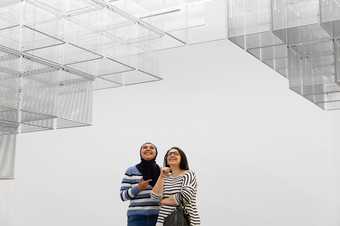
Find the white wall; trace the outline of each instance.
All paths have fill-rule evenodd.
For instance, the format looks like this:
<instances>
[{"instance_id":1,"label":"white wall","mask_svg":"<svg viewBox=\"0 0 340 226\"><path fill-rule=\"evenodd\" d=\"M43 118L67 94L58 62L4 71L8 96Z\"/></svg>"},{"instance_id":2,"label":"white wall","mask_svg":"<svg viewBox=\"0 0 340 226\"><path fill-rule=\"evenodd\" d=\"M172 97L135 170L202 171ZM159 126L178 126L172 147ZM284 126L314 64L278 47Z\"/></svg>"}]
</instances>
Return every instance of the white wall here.
<instances>
[{"instance_id":1,"label":"white wall","mask_svg":"<svg viewBox=\"0 0 340 226\"><path fill-rule=\"evenodd\" d=\"M340 120L339 113L337 112L332 112L331 116L332 118L332 133L331 135L334 149L333 156L333 164L335 165L336 185L336 187L335 185L337 191L336 195L337 209L338 210L337 215L337 225L340 225L340 217L339 213L340 209L340 195L339 191L340 187Z\"/></svg>"},{"instance_id":2,"label":"white wall","mask_svg":"<svg viewBox=\"0 0 340 226\"><path fill-rule=\"evenodd\" d=\"M94 100L94 126L90 127L20 135L17 149L16 178L14 182L0 181L0 187L10 187L6 217L9 226L89 226L98 225L102 226L125 225L126 204L120 202L118 193L121 177L126 167L137 162L139 145L150 140L159 146L161 157L166 149L173 145L181 146L188 155L191 166L197 172L199 179L199 202L203 226L221 225L242 226L333 226L337 225L336 176L334 129L333 121L340 113L326 113L287 89L288 81L230 43L226 41L161 52L162 72L165 79L161 82L98 92Z\"/></svg>"}]
</instances>

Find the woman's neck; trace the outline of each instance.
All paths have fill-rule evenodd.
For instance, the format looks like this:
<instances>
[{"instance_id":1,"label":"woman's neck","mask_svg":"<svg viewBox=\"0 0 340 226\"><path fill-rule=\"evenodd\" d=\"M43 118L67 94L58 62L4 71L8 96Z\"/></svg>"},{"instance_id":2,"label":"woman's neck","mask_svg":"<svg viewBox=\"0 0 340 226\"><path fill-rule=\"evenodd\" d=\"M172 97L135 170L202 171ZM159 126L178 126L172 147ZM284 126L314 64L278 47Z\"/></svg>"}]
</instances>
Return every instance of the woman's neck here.
<instances>
[{"instance_id":1,"label":"woman's neck","mask_svg":"<svg viewBox=\"0 0 340 226\"><path fill-rule=\"evenodd\" d=\"M184 170L182 170L178 167L174 166L170 166L171 172L172 170L172 175L175 176L181 175L183 171Z\"/></svg>"}]
</instances>

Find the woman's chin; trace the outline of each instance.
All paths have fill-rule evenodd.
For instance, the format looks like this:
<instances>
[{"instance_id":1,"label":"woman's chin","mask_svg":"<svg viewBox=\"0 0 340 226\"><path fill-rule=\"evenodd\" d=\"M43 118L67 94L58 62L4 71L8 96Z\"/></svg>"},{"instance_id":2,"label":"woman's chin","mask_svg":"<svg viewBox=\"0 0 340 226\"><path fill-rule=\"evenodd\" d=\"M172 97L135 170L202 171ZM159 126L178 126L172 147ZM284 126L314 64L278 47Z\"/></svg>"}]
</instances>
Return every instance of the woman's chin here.
<instances>
[{"instance_id":1,"label":"woman's chin","mask_svg":"<svg viewBox=\"0 0 340 226\"><path fill-rule=\"evenodd\" d=\"M146 156L145 155L144 160L153 160L154 158L154 156Z\"/></svg>"},{"instance_id":2,"label":"woman's chin","mask_svg":"<svg viewBox=\"0 0 340 226\"><path fill-rule=\"evenodd\" d=\"M179 164L175 163L172 163L170 162L168 163L171 168L175 167Z\"/></svg>"}]
</instances>

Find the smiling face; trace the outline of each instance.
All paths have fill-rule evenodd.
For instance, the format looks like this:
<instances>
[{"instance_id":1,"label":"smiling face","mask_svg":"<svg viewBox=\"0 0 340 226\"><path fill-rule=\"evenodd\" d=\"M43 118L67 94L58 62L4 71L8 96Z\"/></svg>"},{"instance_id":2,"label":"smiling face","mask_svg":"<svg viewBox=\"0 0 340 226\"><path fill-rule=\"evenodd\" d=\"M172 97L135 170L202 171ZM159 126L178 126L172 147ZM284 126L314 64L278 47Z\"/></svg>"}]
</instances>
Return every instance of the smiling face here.
<instances>
[{"instance_id":1,"label":"smiling face","mask_svg":"<svg viewBox=\"0 0 340 226\"><path fill-rule=\"evenodd\" d=\"M142 159L147 160L152 160L156 158L156 155L157 153L155 145L154 145L150 143L146 143L142 145L140 153L141 153L141 155Z\"/></svg>"},{"instance_id":2,"label":"smiling face","mask_svg":"<svg viewBox=\"0 0 340 226\"><path fill-rule=\"evenodd\" d=\"M173 166L180 166L181 160L181 156L178 150L174 149L170 149L168 153L167 154L167 159L166 157L167 162L170 167Z\"/></svg>"}]
</instances>

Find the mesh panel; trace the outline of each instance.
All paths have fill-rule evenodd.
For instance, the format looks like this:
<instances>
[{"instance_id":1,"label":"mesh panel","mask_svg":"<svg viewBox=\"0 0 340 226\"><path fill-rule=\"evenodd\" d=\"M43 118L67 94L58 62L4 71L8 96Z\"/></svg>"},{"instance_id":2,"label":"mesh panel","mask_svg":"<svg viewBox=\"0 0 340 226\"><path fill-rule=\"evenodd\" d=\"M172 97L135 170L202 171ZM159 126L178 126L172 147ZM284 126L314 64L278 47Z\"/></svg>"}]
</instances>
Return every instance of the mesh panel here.
<instances>
[{"instance_id":1,"label":"mesh panel","mask_svg":"<svg viewBox=\"0 0 340 226\"><path fill-rule=\"evenodd\" d=\"M58 106L57 111L58 118L57 121L57 128L64 128L82 126L90 125L92 118L92 93L93 91L92 86L92 82L84 81L79 83L69 84L62 86L60 86L58 91L57 106Z\"/></svg>"},{"instance_id":2,"label":"mesh panel","mask_svg":"<svg viewBox=\"0 0 340 226\"><path fill-rule=\"evenodd\" d=\"M14 165L15 149L16 135L4 135L0 136L0 179L10 179L14 177Z\"/></svg>"}]
</instances>

